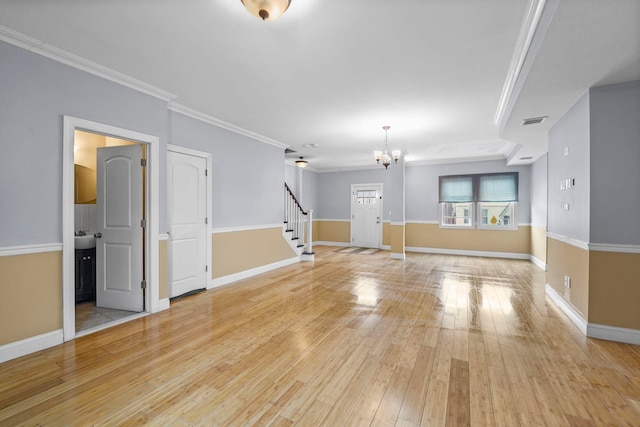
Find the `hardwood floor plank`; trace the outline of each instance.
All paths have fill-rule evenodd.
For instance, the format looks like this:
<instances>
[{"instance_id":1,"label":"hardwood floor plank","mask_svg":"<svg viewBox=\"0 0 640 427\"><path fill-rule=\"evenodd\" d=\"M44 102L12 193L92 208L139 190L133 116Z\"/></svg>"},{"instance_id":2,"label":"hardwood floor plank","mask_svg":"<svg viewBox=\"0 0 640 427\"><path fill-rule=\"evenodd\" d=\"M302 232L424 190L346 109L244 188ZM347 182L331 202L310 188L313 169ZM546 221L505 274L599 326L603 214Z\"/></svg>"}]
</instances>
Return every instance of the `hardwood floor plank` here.
<instances>
[{"instance_id":1,"label":"hardwood floor plank","mask_svg":"<svg viewBox=\"0 0 640 427\"><path fill-rule=\"evenodd\" d=\"M435 350L430 347L422 346L418 354L407 390L402 403L402 407L399 416L399 421L402 420L414 425L420 425L423 410L426 399L432 369Z\"/></svg>"},{"instance_id":2,"label":"hardwood floor plank","mask_svg":"<svg viewBox=\"0 0 640 427\"><path fill-rule=\"evenodd\" d=\"M447 400L447 408L446 425L451 426L471 426L470 409L469 367L469 362L457 359L453 359L451 363L451 367L449 385L449 394Z\"/></svg>"},{"instance_id":3,"label":"hardwood floor plank","mask_svg":"<svg viewBox=\"0 0 640 427\"><path fill-rule=\"evenodd\" d=\"M470 423L474 426L493 426L495 423L487 359L484 344L481 333L471 333L469 339L469 378L470 400Z\"/></svg>"},{"instance_id":4,"label":"hardwood floor plank","mask_svg":"<svg viewBox=\"0 0 640 427\"><path fill-rule=\"evenodd\" d=\"M450 373L451 360L453 340L453 330L442 328L436 349L427 395L422 417L422 424L427 425L444 425L446 420Z\"/></svg>"},{"instance_id":5,"label":"hardwood floor plank","mask_svg":"<svg viewBox=\"0 0 640 427\"><path fill-rule=\"evenodd\" d=\"M345 425L414 427L435 425L506 426L528 425L565 426L640 426L640 347L586 338L545 295L545 273L527 261L409 253L405 261L390 260L385 250L372 255L338 254L336 248L318 246L314 263L299 263L172 302L169 309L11 361L0 364L0 426L32 425L55 426L116 425L235 426L260 425L341 426Z\"/></svg>"}]
</instances>

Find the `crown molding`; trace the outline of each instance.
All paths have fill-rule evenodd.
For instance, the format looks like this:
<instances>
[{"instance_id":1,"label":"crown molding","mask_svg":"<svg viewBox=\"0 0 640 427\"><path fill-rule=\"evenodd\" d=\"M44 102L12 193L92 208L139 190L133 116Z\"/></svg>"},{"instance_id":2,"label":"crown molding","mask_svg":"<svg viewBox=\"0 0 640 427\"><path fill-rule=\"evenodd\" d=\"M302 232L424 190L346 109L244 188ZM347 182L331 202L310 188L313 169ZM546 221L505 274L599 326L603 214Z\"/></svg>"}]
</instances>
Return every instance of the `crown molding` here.
<instances>
[{"instance_id":1,"label":"crown molding","mask_svg":"<svg viewBox=\"0 0 640 427\"><path fill-rule=\"evenodd\" d=\"M178 97L176 95L144 82L64 50L43 42L37 39L21 33L0 24L0 40L5 42L80 70L157 98L167 102Z\"/></svg>"},{"instance_id":2,"label":"crown molding","mask_svg":"<svg viewBox=\"0 0 640 427\"><path fill-rule=\"evenodd\" d=\"M221 120L185 106L175 102L170 102L168 108L170 110L195 119L227 130L280 148L285 149L289 147L289 145L283 143L243 128Z\"/></svg>"},{"instance_id":3,"label":"crown molding","mask_svg":"<svg viewBox=\"0 0 640 427\"><path fill-rule=\"evenodd\" d=\"M174 102L178 96L132 77L96 63L67 51L48 44L40 40L24 34L0 24L0 40L13 45L88 73L162 100L169 103L168 109L216 126L280 148L288 148L288 145L232 124L223 121Z\"/></svg>"},{"instance_id":4,"label":"crown molding","mask_svg":"<svg viewBox=\"0 0 640 427\"><path fill-rule=\"evenodd\" d=\"M405 163L407 167L420 166L434 165L445 164L466 163L471 162L490 161L497 160L506 160L506 157L503 155L492 155L490 156L469 157L453 158L449 158L428 160L411 162L408 161Z\"/></svg>"},{"instance_id":5,"label":"crown molding","mask_svg":"<svg viewBox=\"0 0 640 427\"><path fill-rule=\"evenodd\" d=\"M531 0L517 40L516 44L498 105L496 113L494 117L494 123L501 129L503 122L508 118L507 110L514 94L514 90L523 70L523 67L529 53L534 37L539 25L547 0Z\"/></svg>"}]
</instances>

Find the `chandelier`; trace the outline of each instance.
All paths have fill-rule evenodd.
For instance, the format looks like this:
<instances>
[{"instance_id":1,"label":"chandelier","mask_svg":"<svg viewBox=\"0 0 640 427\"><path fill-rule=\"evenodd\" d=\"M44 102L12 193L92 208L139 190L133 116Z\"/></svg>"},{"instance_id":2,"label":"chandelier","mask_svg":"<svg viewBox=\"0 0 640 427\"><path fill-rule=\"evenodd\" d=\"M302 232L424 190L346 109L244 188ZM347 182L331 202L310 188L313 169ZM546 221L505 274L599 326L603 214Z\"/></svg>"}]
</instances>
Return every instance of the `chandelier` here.
<instances>
[{"instance_id":1,"label":"chandelier","mask_svg":"<svg viewBox=\"0 0 640 427\"><path fill-rule=\"evenodd\" d=\"M385 131L385 142L384 151L378 150L374 151L374 156L377 163L380 165L381 161L386 170L390 164L392 159L396 164L401 155L401 150L393 150L389 155L388 146L388 142L387 133L391 126L386 125L381 128Z\"/></svg>"},{"instance_id":2,"label":"chandelier","mask_svg":"<svg viewBox=\"0 0 640 427\"><path fill-rule=\"evenodd\" d=\"M269 21L274 20L281 16L286 11L292 0L241 0L247 10L253 15L264 21L269 20Z\"/></svg>"}]
</instances>

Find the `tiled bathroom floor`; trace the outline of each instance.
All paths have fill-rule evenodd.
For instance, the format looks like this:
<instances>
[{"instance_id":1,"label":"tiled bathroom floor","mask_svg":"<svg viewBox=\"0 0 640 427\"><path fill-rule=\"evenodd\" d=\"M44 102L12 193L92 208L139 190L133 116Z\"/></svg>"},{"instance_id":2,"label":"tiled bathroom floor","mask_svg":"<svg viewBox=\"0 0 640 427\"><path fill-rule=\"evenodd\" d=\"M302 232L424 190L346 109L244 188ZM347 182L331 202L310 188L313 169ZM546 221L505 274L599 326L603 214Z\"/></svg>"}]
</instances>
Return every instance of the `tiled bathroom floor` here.
<instances>
[{"instance_id":1,"label":"tiled bathroom floor","mask_svg":"<svg viewBox=\"0 0 640 427\"><path fill-rule=\"evenodd\" d=\"M88 301L76 305L75 310L76 332L78 332L93 328L137 314L136 312L104 308L95 306L95 301Z\"/></svg>"}]
</instances>

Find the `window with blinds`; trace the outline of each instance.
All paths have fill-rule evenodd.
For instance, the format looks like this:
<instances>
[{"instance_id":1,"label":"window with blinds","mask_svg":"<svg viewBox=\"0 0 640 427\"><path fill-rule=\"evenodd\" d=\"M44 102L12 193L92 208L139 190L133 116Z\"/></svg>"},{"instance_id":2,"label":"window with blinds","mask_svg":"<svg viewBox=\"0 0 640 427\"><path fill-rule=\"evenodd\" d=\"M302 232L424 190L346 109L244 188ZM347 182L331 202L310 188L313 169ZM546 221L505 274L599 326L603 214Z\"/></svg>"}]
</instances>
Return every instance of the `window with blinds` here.
<instances>
[{"instance_id":1,"label":"window with blinds","mask_svg":"<svg viewBox=\"0 0 640 427\"><path fill-rule=\"evenodd\" d=\"M492 229L516 229L515 209L518 198L518 180L519 176L517 172L501 173L443 176L439 177L440 223L441 227L468 228L474 227Z\"/></svg>"}]
</instances>

